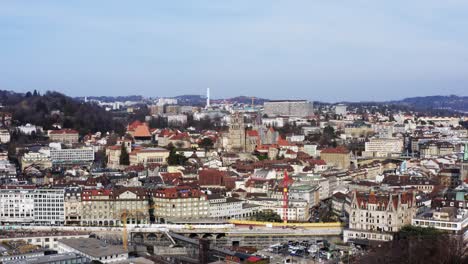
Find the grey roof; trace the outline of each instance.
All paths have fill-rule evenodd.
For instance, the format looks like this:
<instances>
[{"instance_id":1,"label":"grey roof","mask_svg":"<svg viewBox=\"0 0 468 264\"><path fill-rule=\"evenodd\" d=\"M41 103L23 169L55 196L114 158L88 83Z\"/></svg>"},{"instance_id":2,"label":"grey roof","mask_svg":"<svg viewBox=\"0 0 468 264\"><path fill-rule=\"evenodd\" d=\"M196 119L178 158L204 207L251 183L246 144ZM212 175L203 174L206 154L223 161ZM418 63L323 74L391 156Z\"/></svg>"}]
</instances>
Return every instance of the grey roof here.
<instances>
[{"instance_id":1,"label":"grey roof","mask_svg":"<svg viewBox=\"0 0 468 264\"><path fill-rule=\"evenodd\" d=\"M103 241L93 238L72 238L70 239L62 239L58 241L65 245L85 254L96 258L114 255L123 254L128 252L121 246L107 244Z\"/></svg>"},{"instance_id":2,"label":"grey roof","mask_svg":"<svg viewBox=\"0 0 468 264\"><path fill-rule=\"evenodd\" d=\"M84 261L74 263L88 263L89 261L90 260L86 258L79 255L75 253L64 253L62 254L58 254L48 255L37 257L7 261L3 262L6 264L43 264L60 261L66 261L78 259L82 259Z\"/></svg>"}]
</instances>

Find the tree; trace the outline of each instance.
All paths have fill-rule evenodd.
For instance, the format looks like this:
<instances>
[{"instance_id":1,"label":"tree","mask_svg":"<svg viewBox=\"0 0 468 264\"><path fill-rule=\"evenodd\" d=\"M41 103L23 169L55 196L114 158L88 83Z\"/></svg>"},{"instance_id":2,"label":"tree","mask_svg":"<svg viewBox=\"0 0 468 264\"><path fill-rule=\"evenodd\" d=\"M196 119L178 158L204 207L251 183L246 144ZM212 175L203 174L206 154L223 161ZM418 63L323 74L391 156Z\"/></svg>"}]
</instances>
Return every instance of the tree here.
<instances>
[{"instance_id":1,"label":"tree","mask_svg":"<svg viewBox=\"0 0 468 264\"><path fill-rule=\"evenodd\" d=\"M130 165L129 154L126 147L125 148L124 141L121 146L121 150L120 159L119 158L120 165Z\"/></svg>"},{"instance_id":2,"label":"tree","mask_svg":"<svg viewBox=\"0 0 468 264\"><path fill-rule=\"evenodd\" d=\"M205 138L203 138L200 143L199 146L205 149L205 151L207 151L212 148L214 144L213 143L212 139L207 137Z\"/></svg>"},{"instance_id":3,"label":"tree","mask_svg":"<svg viewBox=\"0 0 468 264\"><path fill-rule=\"evenodd\" d=\"M450 235L434 228L427 228L411 226L405 226L395 235L395 239L391 242L383 243L377 248L370 250L368 254L358 260L358 263L392 263L424 264L428 263L432 264L441 263L448 264L467 263L468 260L467 249L463 243L463 237L459 235Z\"/></svg>"},{"instance_id":4,"label":"tree","mask_svg":"<svg viewBox=\"0 0 468 264\"><path fill-rule=\"evenodd\" d=\"M323 130L323 132L320 138L319 143L322 145L330 146L333 145L336 135L334 128L330 126L326 126Z\"/></svg>"},{"instance_id":5,"label":"tree","mask_svg":"<svg viewBox=\"0 0 468 264\"><path fill-rule=\"evenodd\" d=\"M255 213L254 217L253 215L253 220L257 221L268 222L282 222L282 219L280 215L279 215L275 212L271 210L264 210L266 211L262 211Z\"/></svg>"},{"instance_id":6,"label":"tree","mask_svg":"<svg viewBox=\"0 0 468 264\"><path fill-rule=\"evenodd\" d=\"M168 159L168 164L173 166L180 165L184 165L187 160L187 159L184 155L177 153L176 148L172 146L173 147L169 147L168 145L168 147L170 151Z\"/></svg>"}]
</instances>

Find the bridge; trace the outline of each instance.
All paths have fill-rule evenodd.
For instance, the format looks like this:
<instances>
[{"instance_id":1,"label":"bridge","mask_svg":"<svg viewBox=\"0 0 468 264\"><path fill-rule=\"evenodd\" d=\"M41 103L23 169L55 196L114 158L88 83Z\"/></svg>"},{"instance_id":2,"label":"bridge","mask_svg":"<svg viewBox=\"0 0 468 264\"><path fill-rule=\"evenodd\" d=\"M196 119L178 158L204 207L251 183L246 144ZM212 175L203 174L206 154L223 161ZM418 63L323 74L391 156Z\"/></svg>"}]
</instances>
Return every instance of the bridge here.
<instances>
[{"instance_id":1,"label":"bridge","mask_svg":"<svg viewBox=\"0 0 468 264\"><path fill-rule=\"evenodd\" d=\"M287 224L279 223L272 223L249 221L230 221L230 223L224 224L214 224L194 225L172 224L132 225L128 225L125 230L123 227L101 227L79 226L0 226L0 229L9 229L47 231L55 230L58 231L81 231L107 237L112 236L117 239L122 238L124 232L126 232L131 242L138 244L153 245L155 246L170 245L172 241L165 235L166 231L192 239L205 239L211 242L210 244L222 247L231 246L243 246L262 247L291 240L306 240L319 237L337 238L341 236L343 228L342 223L291 223Z\"/></svg>"}]
</instances>

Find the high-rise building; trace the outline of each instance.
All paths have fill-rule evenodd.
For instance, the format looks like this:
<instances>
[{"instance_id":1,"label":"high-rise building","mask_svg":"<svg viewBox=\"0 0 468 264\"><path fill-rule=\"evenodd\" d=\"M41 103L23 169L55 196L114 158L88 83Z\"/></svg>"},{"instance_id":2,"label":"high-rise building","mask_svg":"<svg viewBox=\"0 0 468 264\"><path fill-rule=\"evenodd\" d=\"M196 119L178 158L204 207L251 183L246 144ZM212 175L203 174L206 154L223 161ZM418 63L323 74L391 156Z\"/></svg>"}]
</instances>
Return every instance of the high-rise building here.
<instances>
[{"instance_id":1,"label":"high-rise building","mask_svg":"<svg viewBox=\"0 0 468 264\"><path fill-rule=\"evenodd\" d=\"M347 106L343 104L339 104L335 106L335 114L338 115L345 116L347 113Z\"/></svg>"},{"instance_id":2,"label":"high-rise building","mask_svg":"<svg viewBox=\"0 0 468 264\"><path fill-rule=\"evenodd\" d=\"M264 113L269 116L295 116L302 117L309 116L313 114L313 103L305 100L281 100L279 101L269 101L264 103Z\"/></svg>"}]
</instances>

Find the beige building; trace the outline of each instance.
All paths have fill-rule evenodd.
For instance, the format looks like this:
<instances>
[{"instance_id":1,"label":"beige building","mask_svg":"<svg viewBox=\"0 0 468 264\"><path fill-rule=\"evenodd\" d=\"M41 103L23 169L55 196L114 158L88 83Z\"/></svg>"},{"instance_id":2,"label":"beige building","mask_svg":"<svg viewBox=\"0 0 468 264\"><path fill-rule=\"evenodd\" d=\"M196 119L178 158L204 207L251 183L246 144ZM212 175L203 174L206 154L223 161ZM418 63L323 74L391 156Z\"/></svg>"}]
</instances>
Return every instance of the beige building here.
<instances>
[{"instance_id":1,"label":"beige building","mask_svg":"<svg viewBox=\"0 0 468 264\"><path fill-rule=\"evenodd\" d=\"M345 126L344 130L347 137L356 138L362 137L366 137L371 135L374 134L374 131L370 125L363 123L356 123L354 124L349 124Z\"/></svg>"},{"instance_id":2,"label":"beige building","mask_svg":"<svg viewBox=\"0 0 468 264\"><path fill-rule=\"evenodd\" d=\"M416 215L417 207L414 193L410 192L394 192L376 193L372 192L368 193L357 192L355 191L352 198L349 215L349 228L345 229L343 233L343 242L365 240L388 241L393 240L393 233L398 232L402 226L411 224L412 218Z\"/></svg>"},{"instance_id":3,"label":"beige building","mask_svg":"<svg viewBox=\"0 0 468 264\"><path fill-rule=\"evenodd\" d=\"M436 157L441 156L450 155L454 154L455 150L453 144L446 142L429 141L429 142L424 143L419 146L420 156L424 158Z\"/></svg>"},{"instance_id":4,"label":"beige building","mask_svg":"<svg viewBox=\"0 0 468 264\"><path fill-rule=\"evenodd\" d=\"M163 221L169 219L201 219L209 217L209 202L206 195L199 190L190 188L190 187L180 186L176 187L161 189L153 191L153 201L155 209L155 216L159 218Z\"/></svg>"},{"instance_id":5,"label":"beige building","mask_svg":"<svg viewBox=\"0 0 468 264\"><path fill-rule=\"evenodd\" d=\"M81 188L77 187L70 187L65 189L64 202L65 224L66 225L80 225L81 223L81 216L83 212L82 209L81 192L82 192Z\"/></svg>"},{"instance_id":6,"label":"beige building","mask_svg":"<svg viewBox=\"0 0 468 264\"><path fill-rule=\"evenodd\" d=\"M346 170L350 167L351 159L351 155L350 151L343 147L338 147L336 148L331 148L325 149L320 152L320 156L322 160L324 160L329 167L334 167L338 169L345 170Z\"/></svg>"},{"instance_id":7,"label":"beige building","mask_svg":"<svg viewBox=\"0 0 468 264\"><path fill-rule=\"evenodd\" d=\"M148 195L145 190L141 188L121 188L112 190L106 189L100 189L84 190L81 195L82 214L81 217L81 225L88 226L121 226L126 218L127 224L145 224L150 222Z\"/></svg>"},{"instance_id":8,"label":"beige building","mask_svg":"<svg viewBox=\"0 0 468 264\"><path fill-rule=\"evenodd\" d=\"M54 142L58 142L62 143L66 145L71 145L75 143L78 143L79 138L79 134L78 131L71 129L63 129L59 130L53 130L49 131L49 137L50 141Z\"/></svg>"},{"instance_id":9,"label":"beige building","mask_svg":"<svg viewBox=\"0 0 468 264\"><path fill-rule=\"evenodd\" d=\"M45 154L37 152L28 152L30 153L26 153L22 156L20 161L21 165L21 170L23 170L31 165L40 169L47 169L52 167L52 162L50 158Z\"/></svg>"},{"instance_id":10,"label":"beige building","mask_svg":"<svg viewBox=\"0 0 468 264\"><path fill-rule=\"evenodd\" d=\"M152 164L166 164L169 156L169 150L162 148L144 148L140 149L134 149L130 154L130 164L131 166L141 164L145 165Z\"/></svg>"}]
</instances>

